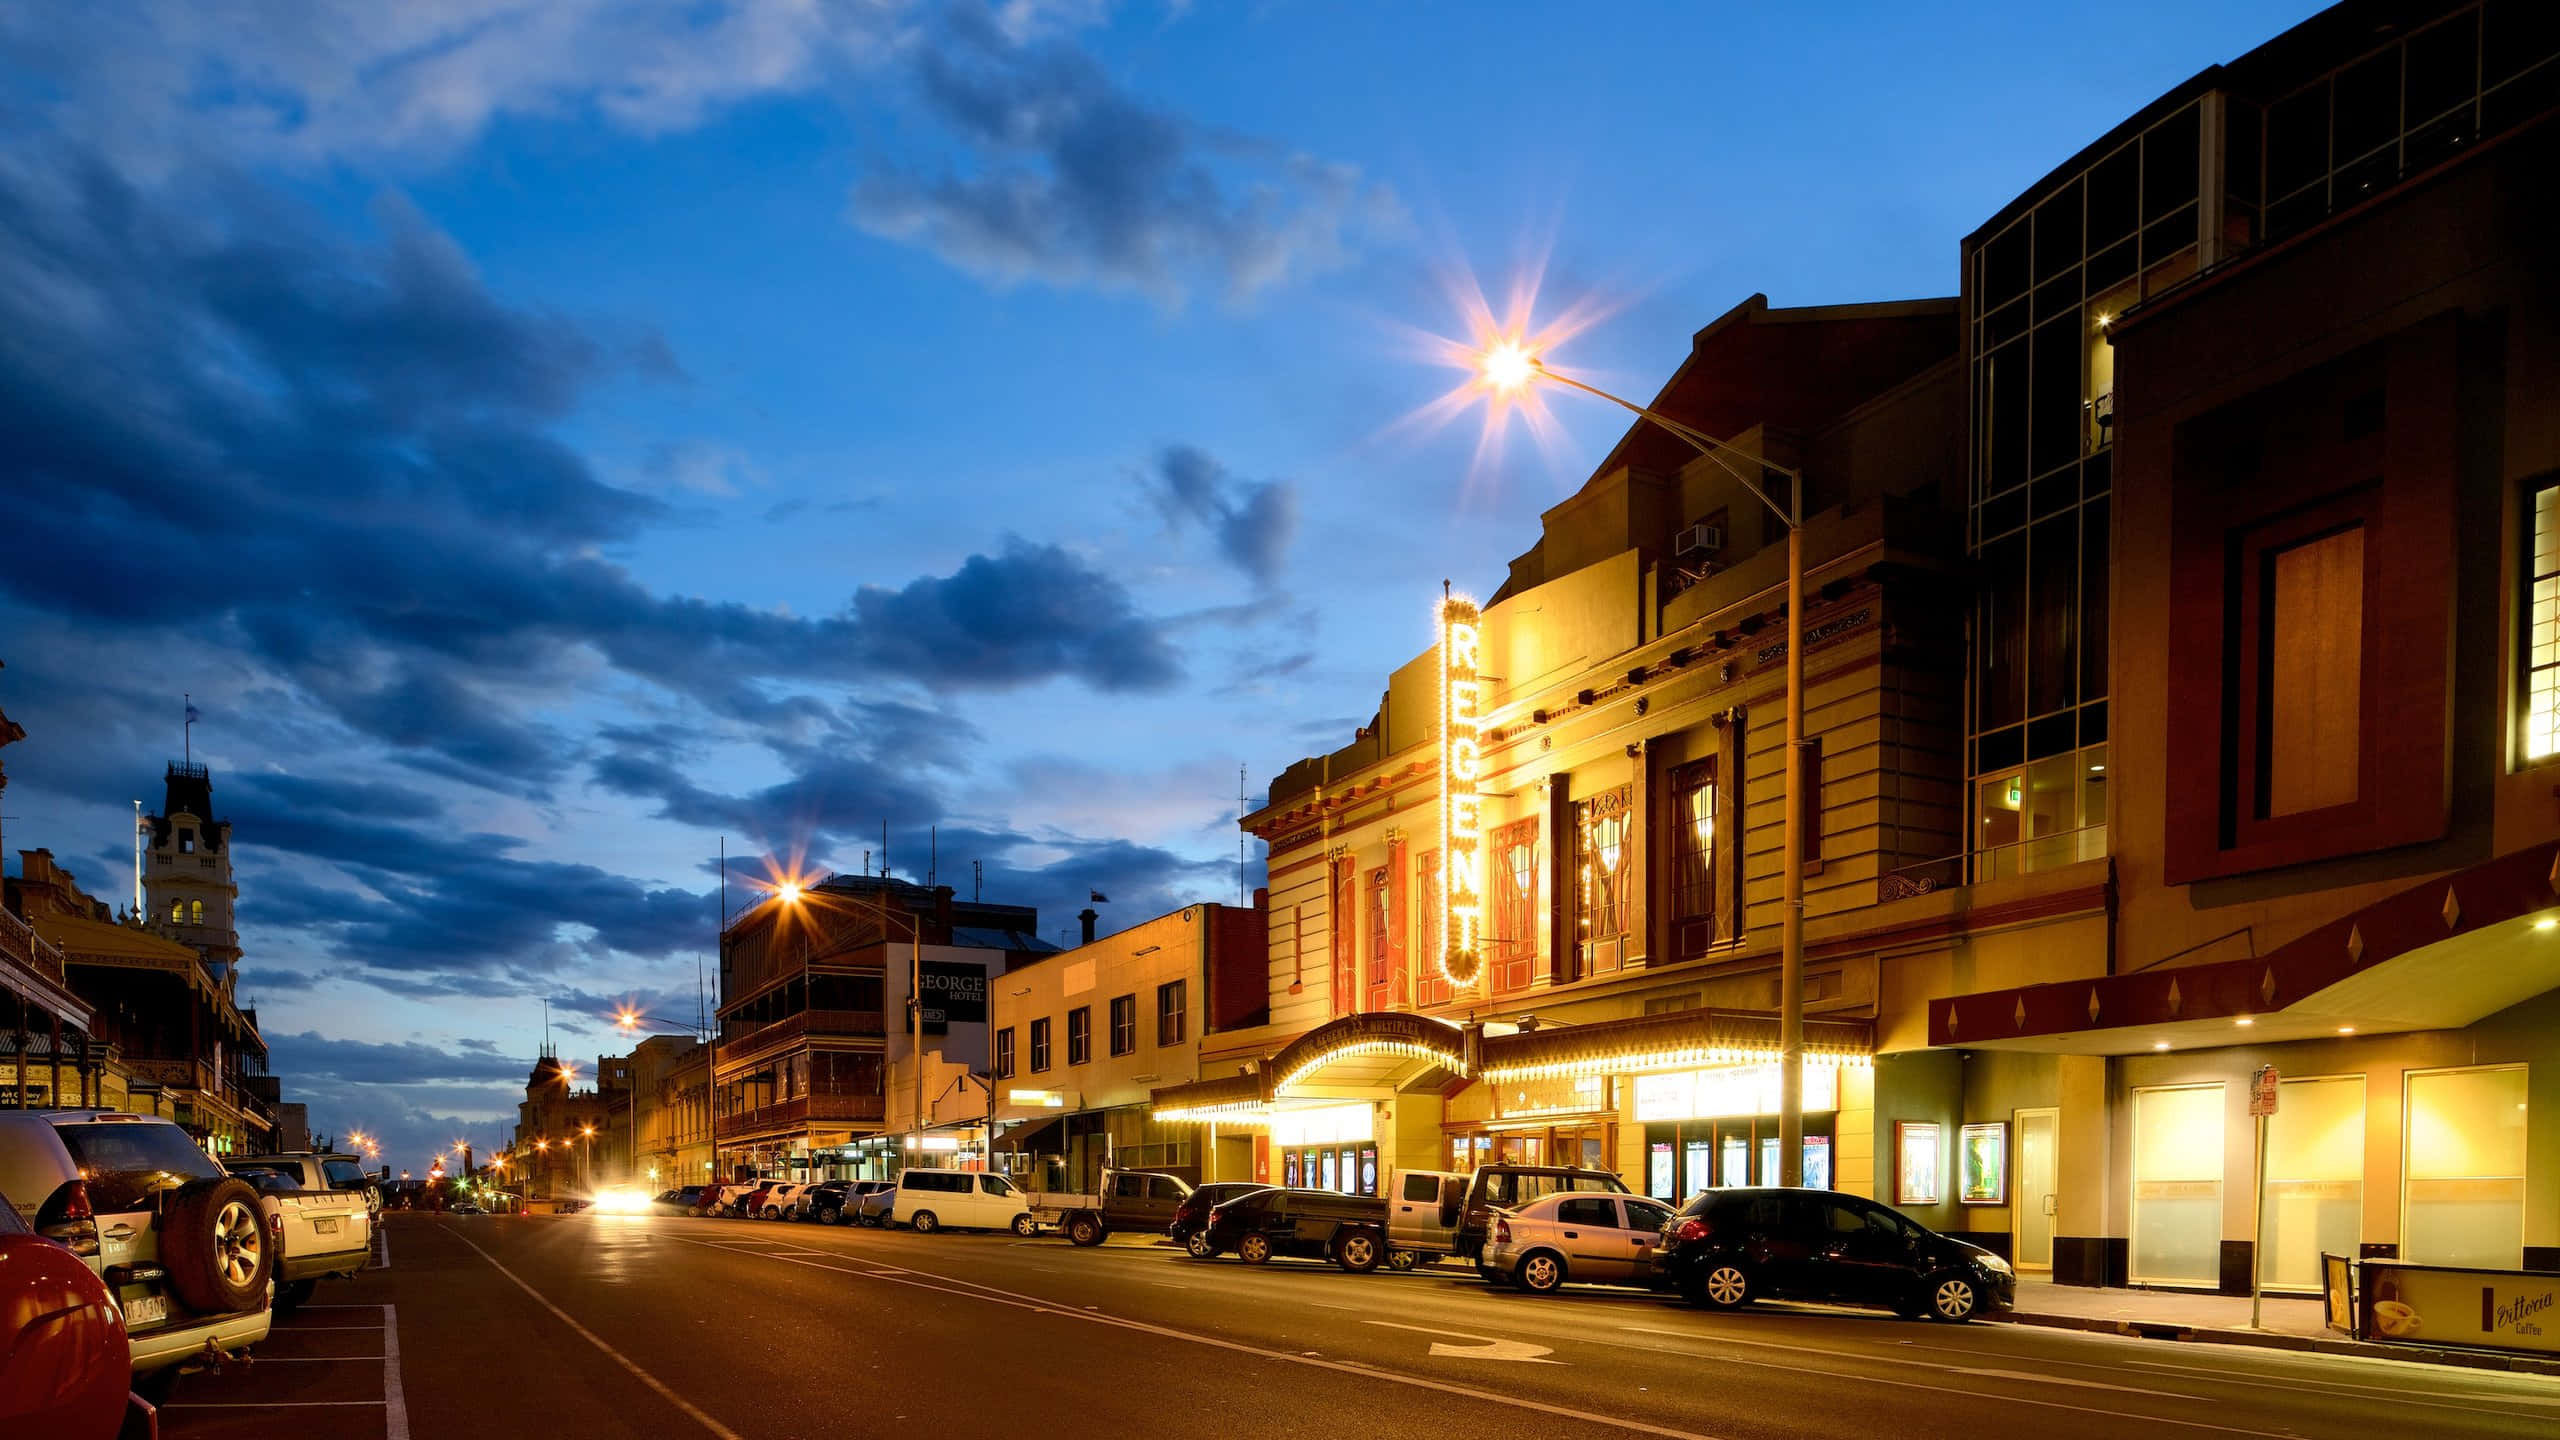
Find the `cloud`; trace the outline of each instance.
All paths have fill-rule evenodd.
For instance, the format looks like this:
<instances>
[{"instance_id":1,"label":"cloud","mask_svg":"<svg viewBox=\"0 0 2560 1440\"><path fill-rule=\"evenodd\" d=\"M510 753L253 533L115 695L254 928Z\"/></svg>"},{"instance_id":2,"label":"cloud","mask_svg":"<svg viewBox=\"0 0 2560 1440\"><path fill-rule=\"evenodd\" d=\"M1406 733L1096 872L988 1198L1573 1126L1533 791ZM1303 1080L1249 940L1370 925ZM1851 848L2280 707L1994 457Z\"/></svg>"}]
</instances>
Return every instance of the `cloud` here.
<instances>
[{"instance_id":1,"label":"cloud","mask_svg":"<svg viewBox=\"0 0 2560 1440\"><path fill-rule=\"evenodd\" d=\"M1178 531L1196 525L1210 533L1223 559L1266 589L1277 582L1297 528L1297 491L1289 481L1250 482L1231 475L1216 459L1196 447L1176 444L1161 451L1145 478L1149 497L1170 526Z\"/></svg>"},{"instance_id":2,"label":"cloud","mask_svg":"<svg viewBox=\"0 0 2560 1440\"><path fill-rule=\"evenodd\" d=\"M641 468L653 486L717 498L727 498L764 483L762 472L742 449L701 438L661 442L651 447Z\"/></svg>"},{"instance_id":3,"label":"cloud","mask_svg":"<svg viewBox=\"0 0 2560 1440\"><path fill-rule=\"evenodd\" d=\"M513 1057L496 1053L493 1047L466 1043L449 1048L416 1042L368 1042L333 1038L309 1031L268 1035L270 1068L309 1088L325 1082L372 1085L522 1081L532 1068L532 1057Z\"/></svg>"},{"instance_id":4,"label":"cloud","mask_svg":"<svg viewBox=\"0 0 2560 1440\"><path fill-rule=\"evenodd\" d=\"M1173 305L1204 284L1234 301L1349 262L1355 242L1401 225L1401 211L1388 187L1364 180L1356 166L1320 160L1265 140L1204 127L1124 93L1090 55L964 4L949 9L916 55L915 92L966 160L937 172L878 159L854 188L849 213L862 230L925 248L961 269L1003 286L1032 280L1056 286L1133 291Z\"/></svg>"}]
</instances>

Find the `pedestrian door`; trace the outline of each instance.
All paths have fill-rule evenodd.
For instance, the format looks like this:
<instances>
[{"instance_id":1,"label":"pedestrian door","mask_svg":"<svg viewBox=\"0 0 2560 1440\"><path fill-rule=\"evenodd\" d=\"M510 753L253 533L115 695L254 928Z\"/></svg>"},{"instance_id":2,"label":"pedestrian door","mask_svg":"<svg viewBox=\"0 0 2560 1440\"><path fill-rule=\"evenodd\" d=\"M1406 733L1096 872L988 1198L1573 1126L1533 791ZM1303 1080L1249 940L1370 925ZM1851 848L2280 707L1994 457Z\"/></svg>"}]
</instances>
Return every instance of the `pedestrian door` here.
<instances>
[{"instance_id":1,"label":"pedestrian door","mask_svg":"<svg viewBox=\"0 0 2560 1440\"><path fill-rule=\"evenodd\" d=\"M2046 1108L2016 1110L2017 1154L2016 1193L2013 1209L2013 1255L2018 1270L2050 1271L2058 1208L2058 1109Z\"/></svg>"}]
</instances>

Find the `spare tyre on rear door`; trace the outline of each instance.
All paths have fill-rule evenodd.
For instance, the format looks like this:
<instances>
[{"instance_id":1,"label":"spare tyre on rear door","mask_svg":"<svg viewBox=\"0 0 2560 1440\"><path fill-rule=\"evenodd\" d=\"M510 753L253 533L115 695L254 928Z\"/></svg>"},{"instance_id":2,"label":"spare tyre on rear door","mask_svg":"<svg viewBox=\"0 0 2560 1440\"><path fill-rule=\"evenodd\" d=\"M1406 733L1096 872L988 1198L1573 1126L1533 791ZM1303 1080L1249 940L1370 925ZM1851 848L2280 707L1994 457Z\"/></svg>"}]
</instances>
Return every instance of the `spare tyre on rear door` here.
<instances>
[{"instance_id":1,"label":"spare tyre on rear door","mask_svg":"<svg viewBox=\"0 0 2560 1440\"><path fill-rule=\"evenodd\" d=\"M194 1181L166 1195L160 1220L160 1260L178 1297L194 1311L217 1314L261 1309L276 1258L256 1190L243 1180L227 1176Z\"/></svg>"}]
</instances>

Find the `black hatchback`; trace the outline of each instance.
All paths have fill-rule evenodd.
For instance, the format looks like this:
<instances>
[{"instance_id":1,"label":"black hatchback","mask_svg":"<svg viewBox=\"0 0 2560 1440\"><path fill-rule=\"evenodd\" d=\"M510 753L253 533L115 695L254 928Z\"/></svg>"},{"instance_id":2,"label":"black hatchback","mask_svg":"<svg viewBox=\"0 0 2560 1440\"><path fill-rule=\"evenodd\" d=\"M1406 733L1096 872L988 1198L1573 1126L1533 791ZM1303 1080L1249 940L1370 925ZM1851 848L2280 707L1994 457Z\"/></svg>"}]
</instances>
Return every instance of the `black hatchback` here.
<instances>
[{"instance_id":1,"label":"black hatchback","mask_svg":"<svg viewBox=\"0 0 2560 1440\"><path fill-rule=\"evenodd\" d=\"M1228 1201L1258 1190L1274 1188L1260 1182L1212 1182L1197 1187L1178 1204L1167 1230L1169 1237L1195 1258L1211 1258L1216 1252L1207 1239L1211 1211Z\"/></svg>"},{"instance_id":2,"label":"black hatchback","mask_svg":"<svg viewBox=\"0 0 2560 1440\"><path fill-rule=\"evenodd\" d=\"M1900 1313L1954 1324L2010 1307L2016 1278L2008 1262L1988 1250L1933 1232L1892 1208L1866 1198L1828 1190L1737 1188L1705 1191L1694 1197L1663 1227L1654 1262L1658 1280L1694 1304L1731 1310L1763 1298L1787 1298L1884 1306Z\"/></svg>"}]
</instances>

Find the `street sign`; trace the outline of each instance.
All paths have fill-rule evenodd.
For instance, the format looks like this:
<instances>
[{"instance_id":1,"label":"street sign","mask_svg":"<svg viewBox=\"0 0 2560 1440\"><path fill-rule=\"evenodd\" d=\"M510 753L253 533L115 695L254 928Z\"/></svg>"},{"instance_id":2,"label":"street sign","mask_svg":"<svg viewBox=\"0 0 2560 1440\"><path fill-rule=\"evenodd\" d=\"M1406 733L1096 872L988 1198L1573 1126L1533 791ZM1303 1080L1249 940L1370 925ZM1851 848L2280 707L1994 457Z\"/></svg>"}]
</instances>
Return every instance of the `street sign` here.
<instances>
[{"instance_id":1,"label":"street sign","mask_svg":"<svg viewBox=\"0 0 2560 1440\"><path fill-rule=\"evenodd\" d=\"M2249 1113L2257 1118L2277 1114L2280 1079L2277 1069L2272 1065L2262 1065L2253 1074Z\"/></svg>"}]
</instances>

